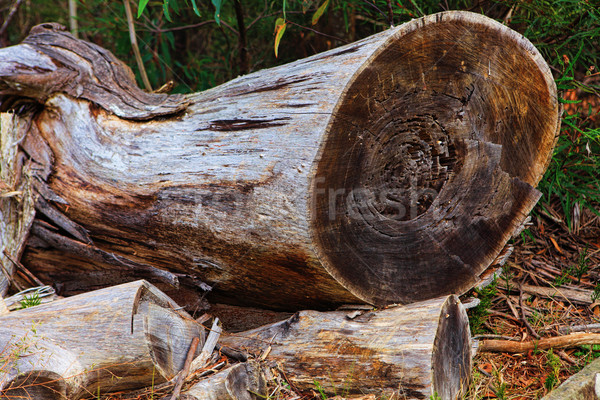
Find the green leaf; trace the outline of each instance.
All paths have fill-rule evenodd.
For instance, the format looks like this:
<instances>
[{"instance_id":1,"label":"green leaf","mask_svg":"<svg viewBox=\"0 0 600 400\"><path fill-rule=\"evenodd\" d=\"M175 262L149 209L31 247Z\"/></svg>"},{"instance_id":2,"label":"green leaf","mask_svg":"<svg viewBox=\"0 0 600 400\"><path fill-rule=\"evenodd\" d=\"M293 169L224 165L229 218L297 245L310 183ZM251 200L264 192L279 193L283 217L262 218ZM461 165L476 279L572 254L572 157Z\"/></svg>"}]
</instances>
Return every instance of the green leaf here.
<instances>
[{"instance_id":1,"label":"green leaf","mask_svg":"<svg viewBox=\"0 0 600 400\"><path fill-rule=\"evenodd\" d=\"M179 6L177 2L177 0L169 0L171 6L177 15L178 13L179 15Z\"/></svg>"},{"instance_id":2,"label":"green leaf","mask_svg":"<svg viewBox=\"0 0 600 400\"><path fill-rule=\"evenodd\" d=\"M287 25L284 19L279 17L276 21L275 26L275 41L274 48L275 56L278 57L278 49L281 38L285 32L286 26Z\"/></svg>"},{"instance_id":3,"label":"green leaf","mask_svg":"<svg viewBox=\"0 0 600 400\"><path fill-rule=\"evenodd\" d=\"M139 18L149 2L149 0L140 0L138 6L138 11L137 18Z\"/></svg>"},{"instance_id":4,"label":"green leaf","mask_svg":"<svg viewBox=\"0 0 600 400\"><path fill-rule=\"evenodd\" d=\"M169 0L164 0L163 5L163 11L168 21L172 22L172 20L170 16L169 9Z\"/></svg>"},{"instance_id":5,"label":"green leaf","mask_svg":"<svg viewBox=\"0 0 600 400\"><path fill-rule=\"evenodd\" d=\"M212 0L212 3L215 7L215 11L214 18L217 24L220 25L220 21L221 7L224 1L225 0Z\"/></svg>"},{"instance_id":6,"label":"green leaf","mask_svg":"<svg viewBox=\"0 0 600 400\"><path fill-rule=\"evenodd\" d=\"M323 14L328 5L329 1L330 0L325 0L325 1L315 12L312 18L312 25L315 25Z\"/></svg>"},{"instance_id":7,"label":"green leaf","mask_svg":"<svg viewBox=\"0 0 600 400\"><path fill-rule=\"evenodd\" d=\"M201 15L196 3L196 0L191 0L192 6L194 11L196 15L200 17Z\"/></svg>"}]
</instances>

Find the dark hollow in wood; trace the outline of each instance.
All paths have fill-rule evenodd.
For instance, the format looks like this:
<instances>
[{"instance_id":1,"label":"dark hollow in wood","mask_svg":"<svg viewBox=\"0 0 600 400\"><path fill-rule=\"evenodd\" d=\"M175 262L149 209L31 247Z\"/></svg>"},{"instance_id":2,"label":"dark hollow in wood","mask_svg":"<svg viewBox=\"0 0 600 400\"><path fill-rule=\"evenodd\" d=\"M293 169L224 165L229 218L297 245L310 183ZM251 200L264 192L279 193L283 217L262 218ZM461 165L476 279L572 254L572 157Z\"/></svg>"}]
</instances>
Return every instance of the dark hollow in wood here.
<instances>
[{"instance_id":1,"label":"dark hollow in wood","mask_svg":"<svg viewBox=\"0 0 600 400\"><path fill-rule=\"evenodd\" d=\"M0 94L33 98L44 106L40 112L21 116L32 119L28 135L39 136L50 154L37 156L45 171L53 171L45 180L48 189L67 203L47 201L66 217L37 205L65 239L61 245L33 234L22 262L44 281L59 283L66 294L140 278L135 266L144 266L144 278L159 280L158 270L169 270L180 288L159 287L190 307L210 284L212 301L293 310L304 308L324 309L341 303L407 303L467 290L476 285L539 198L536 186L550 159L559 123L559 108L554 81L539 52L521 35L482 15L465 12L446 12L418 19L352 44L283 66L243 76L211 90L182 97L143 95L127 79L122 65L103 49L76 40L52 25L37 27L22 45L0 50ZM81 250L86 246L103 262L92 260Z\"/></svg>"},{"instance_id":2,"label":"dark hollow in wood","mask_svg":"<svg viewBox=\"0 0 600 400\"><path fill-rule=\"evenodd\" d=\"M315 380L327 394L344 393L350 395L368 393L373 393L380 397L395 395L407 399L430 399L436 392L440 399L459 399L469 385L471 370L471 339L466 311L456 296L452 295L417 303L375 311L367 311L353 319L348 318L348 311L323 312L302 311L285 321L243 332L222 336L220 345L234 349L242 349L258 356L267 351L266 366L282 368L291 385L301 390L316 390Z\"/></svg>"},{"instance_id":3,"label":"dark hollow in wood","mask_svg":"<svg viewBox=\"0 0 600 400\"><path fill-rule=\"evenodd\" d=\"M0 373L0 391L2 399L29 398L40 400L77 399L103 393L139 388L163 382L172 378L183 368L188 348L194 337L202 338L202 327L197 323L171 299L147 282L142 280L100 290L13 312L0 317L0 346L3 350L4 366Z\"/></svg>"}]
</instances>

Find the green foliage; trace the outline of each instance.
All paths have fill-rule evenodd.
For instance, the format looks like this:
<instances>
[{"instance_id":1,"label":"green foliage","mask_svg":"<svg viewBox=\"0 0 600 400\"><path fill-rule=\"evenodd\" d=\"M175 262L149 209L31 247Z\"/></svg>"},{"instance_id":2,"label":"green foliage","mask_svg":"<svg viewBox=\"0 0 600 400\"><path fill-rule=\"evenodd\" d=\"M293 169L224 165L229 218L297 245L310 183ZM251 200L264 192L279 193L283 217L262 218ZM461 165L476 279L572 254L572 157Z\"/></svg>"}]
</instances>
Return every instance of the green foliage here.
<instances>
[{"instance_id":1,"label":"green foliage","mask_svg":"<svg viewBox=\"0 0 600 400\"><path fill-rule=\"evenodd\" d=\"M581 345L579 349L572 354L576 357L586 357L588 363L595 359L600 358L600 345Z\"/></svg>"},{"instance_id":2,"label":"green foliage","mask_svg":"<svg viewBox=\"0 0 600 400\"><path fill-rule=\"evenodd\" d=\"M317 380L313 380L313 384L314 384L322 399L325 400L329 397L327 396L319 382Z\"/></svg>"},{"instance_id":3,"label":"green foliage","mask_svg":"<svg viewBox=\"0 0 600 400\"><path fill-rule=\"evenodd\" d=\"M549 391L555 388L560 383L559 376L560 371L562 367L560 359L557 355L554 354L552 348L546 354L546 366L550 371L546 378L544 382L544 387Z\"/></svg>"},{"instance_id":4,"label":"green foliage","mask_svg":"<svg viewBox=\"0 0 600 400\"><path fill-rule=\"evenodd\" d=\"M212 0L212 4L214 5L215 9L214 18L217 24L220 25L221 13L221 9L223 2L223 0Z\"/></svg>"},{"instance_id":5,"label":"green foliage","mask_svg":"<svg viewBox=\"0 0 600 400\"><path fill-rule=\"evenodd\" d=\"M480 301L479 305L469 310L469 322L471 331L473 335L487 333L484 324L487 320L489 314L489 310L492 305L492 300L497 296L497 282L496 280L484 288L475 289L475 293Z\"/></svg>"},{"instance_id":6,"label":"green foliage","mask_svg":"<svg viewBox=\"0 0 600 400\"><path fill-rule=\"evenodd\" d=\"M278 55L278 50L280 41L286 29L287 24L283 18L278 18L275 23L275 38L274 49L275 57L279 56Z\"/></svg>"},{"instance_id":7,"label":"green foliage","mask_svg":"<svg viewBox=\"0 0 600 400\"><path fill-rule=\"evenodd\" d=\"M578 89L584 92L600 95L600 85L583 82L598 69L598 50L600 46L600 8L589 2L577 0L563 0L545 1L537 0L530 2L513 1L512 4L520 7L521 12L513 17L513 24L520 26L527 26L523 33L532 41L559 74L556 79L557 87L561 92ZM585 109L580 106L575 113L564 113L562 123L562 130L555 149L552 162L539 186L540 190L544 193L543 203L549 203L554 199L559 199L567 226L573 228L573 215L585 207L600 216L598 208L600 200L600 127L593 125L589 117L592 112L591 108ZM561 100L565 106L581 103L575 101Z\"/></svg>"},{"instance_id":8,"label":"green foliage","mask_svg":"<svg viewBox=\"0 0 600 400\"><path fill-rule=\"evenodd\" d=\"M592 302L595 302L599 300L600 298L600 282L598 285L597 283L593 290L591 297Z\"/></svg>"},{"instance_id":9,"label":"green foliage","mask_svg":"<svg viewBox=\"0 0 600 400\"><path fill-rule=\"evenodd\" d=\"M495 379L495 383L493 389L494 392L496 396L499 400L507 400L507 393L506 395L507 386L502 377L500 372L498 370L494 370L493 372Z\"/></svg>"},{"instance_id":10,"label":"green foliage","mask_svg":"<svg viewBox=\"0 0 600 400\"><path fill-rule=\"evenodd\" d=\"M20 305L19 309L23 309L36 306L40 304L41 304L41 299L39 295L39 292L35 291L30 295L26 295L22 297L24 298L20 301Z\"/></svg>"},{"instance_id":11,"label":"green foliage","mask_svg":"<svg viewBox=\"0 0 600 400\"><path fill-rule=\"evenodd\" d=\"M323 14L329 3L329 0L325 0L321 6L317 9L313 15L312 20L312 25L316 25Z\"/></svg>"}]
</instances>

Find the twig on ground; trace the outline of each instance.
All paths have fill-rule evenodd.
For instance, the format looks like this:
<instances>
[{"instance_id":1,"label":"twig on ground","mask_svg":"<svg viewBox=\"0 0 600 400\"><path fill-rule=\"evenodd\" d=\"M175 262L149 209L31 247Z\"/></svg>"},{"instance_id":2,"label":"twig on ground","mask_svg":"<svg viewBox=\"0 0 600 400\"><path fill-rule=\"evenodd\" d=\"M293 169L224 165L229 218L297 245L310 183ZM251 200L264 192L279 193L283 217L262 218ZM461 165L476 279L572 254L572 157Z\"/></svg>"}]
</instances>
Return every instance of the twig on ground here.
<instances>
[{"instance_id":1,"label":"twig on ground","mask_svg":"<svg viewBox=\"0 0 600 400\"><path fill-rule=\"evenodd\" d=\"M522 282L520 286L519 284L519 293L520 291L519 300L519 304L521 311L521 320L530 332L536 339L540 339L540 335L537 332L531 325L527 319L525 315L525 312L523 304L523 293L522 286L521 288Z\"/></svg>"},{"instance_id":2,"label":"twig on ground","mask_svg":"<svg viewBox=\"0 0 600 400\"><path fill-rule=\"evenodd\" d=\"M189 373L191 364L193 359L200 340L198 337L193 337L183 368L178 375L171 399L172 400L177 400L179 396L182 387L184 383L185 379Z\"/></svg>"},{"instance_id":3,"label":"twig on ground","mask_svg":"<svg viewBox=\"0 0 600 400\"><path fill-rule=\"evenodd\" d=\"M567 334L577 332L587 332L600 333L600 323L595 323L591 324L587 324L568 326L562 326L558 328L558 331L562 334Z\"/></svg>"},{"instance_id":4,"label":"twig on ground","mask_svg":"<svg viewBox=\"0 0 600 400\"><path fill-rule=\"evenodd\" d=\"M547 350L553 348L563 348L574 347L584 345L595 345L600 344L600 334L592 333L576 333L568 335L546 338L538 340L522 342L517 342L509 340L481 340L477 352L494 352L517 353L525 353L531 350Z\"/></svg>"}]
</instances>

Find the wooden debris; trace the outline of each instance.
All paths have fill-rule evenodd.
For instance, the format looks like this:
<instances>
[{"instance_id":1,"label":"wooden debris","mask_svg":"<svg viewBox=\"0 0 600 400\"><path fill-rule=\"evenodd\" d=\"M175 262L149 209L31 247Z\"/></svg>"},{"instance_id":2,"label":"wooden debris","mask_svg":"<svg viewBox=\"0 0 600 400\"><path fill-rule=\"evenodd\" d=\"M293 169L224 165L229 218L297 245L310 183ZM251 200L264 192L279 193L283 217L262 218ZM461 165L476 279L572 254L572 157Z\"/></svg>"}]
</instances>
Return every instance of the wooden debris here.
<instances>
[{"instance_id":1,"label":"wooden debris","mask_svg":"<svg viewBox=\"0 0 600 400\"><path fill-rule=\"evenodd\" d=\"M290 385L300 390L316 390L315 381L325 393L332 394L341 389L349 395L373 393L379 396L389 396L393 393L401 398L412 399L428 398L436 393L443 399L460 398L460 392L468 386L471 368L471 343L466 312L455 296L449 296L411 305L394 307L376 311L367 311L351 320L346 317L347 311L322 312L302 311L285 321L244 332L222 336L221 345L247 351L258 357L264 353L266 366L282 368Z\"/></svg>"},{"instance_id":2,"label":"wooden debris","mask_svg":"<svg viewBox=\"0 0 600 400\"><path fill-rule=\"evenodd\" d=\"M569 335L543 338L533 341L519 342L511 340L496 340L492 339L484 340L480 340L478 348L478 352L495 352L518 353L525 353L531 350L547 350L553 348L565 348L586 345L596 345L600 344L600 334L592 333L574 333Z\"/></svg>"},{"instance_id":3,"label":"wooden debris","mask_svg":"<svg viewBox=\"0 0 600 400\"><path fill-rule=\"evenodd\" d=\"M190 371L190 368L195 355L200 340L198 337L194 337L191 344L187 354L183 369L179 373L176 379L176 383L170 400L177 400L184 382Z\"/></svg>"},{"instance_id":4,"label":"wooden debris","mask_svg":"<svg viewBox=\"0 0 600 400\"><path fill-rule=\"evenodd\" d=\"M220 336L222 330L219 324L219 319L215 318L205 343L200 353L192 362L190 369L191 371L195 371L204 368L212 353L216 346Z\"/></svg>"},{"instance_id":5,"label":"wooden debris","mask_svg":"<svg viewBox=\"0 0 600 400\"><path fill-rule=\"evenodd\" d=\"M13 312L0 318L0 346L4 352L6 361L0 373L0 392L8 398L32 398L38 400L76 400L93 394L140 388L172 379L184 366L187 351L192 338L201 337L202 328L174 302L155 287L144 281L137 281L84 294Z\"/></svg>"},{"instance_id":6,"label":"wooden debris","mask_svg":"<svg viewBox=\"0 0 600 400\"><path fill-rule=\"evenodd\" d=\"M258 400L267 398L266 383L263 375L260 366L254 362L249 362L237 364L207 378L198 382L182 395L181 400Z\"/></svg>"}]
</instances>

